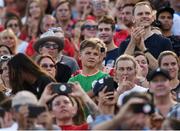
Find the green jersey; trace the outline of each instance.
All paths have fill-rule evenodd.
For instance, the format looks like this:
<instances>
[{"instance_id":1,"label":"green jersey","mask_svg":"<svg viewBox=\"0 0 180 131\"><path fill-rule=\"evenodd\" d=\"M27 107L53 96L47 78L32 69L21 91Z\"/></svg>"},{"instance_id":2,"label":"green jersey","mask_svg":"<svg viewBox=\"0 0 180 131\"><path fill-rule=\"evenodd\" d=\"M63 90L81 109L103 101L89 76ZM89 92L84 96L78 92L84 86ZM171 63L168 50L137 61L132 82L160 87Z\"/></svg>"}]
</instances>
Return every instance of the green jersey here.
<instances>
[{"instance_id":1,"label":"green jersey","mask_svg":"<svg viewBox=\"0 0 180 131\"><path fill-rule=\"evenodd\" d=\"M97 81L98 80L106 76L107 76L109 75L101 71L99 71L95 74L90 76L86 76L82 74L79 74L71 78L70 78L68 82L79 82L81 86L84 90L86 92L90 91L90 89L91 91L93 86Z\"/></svg>"}]
</instances>

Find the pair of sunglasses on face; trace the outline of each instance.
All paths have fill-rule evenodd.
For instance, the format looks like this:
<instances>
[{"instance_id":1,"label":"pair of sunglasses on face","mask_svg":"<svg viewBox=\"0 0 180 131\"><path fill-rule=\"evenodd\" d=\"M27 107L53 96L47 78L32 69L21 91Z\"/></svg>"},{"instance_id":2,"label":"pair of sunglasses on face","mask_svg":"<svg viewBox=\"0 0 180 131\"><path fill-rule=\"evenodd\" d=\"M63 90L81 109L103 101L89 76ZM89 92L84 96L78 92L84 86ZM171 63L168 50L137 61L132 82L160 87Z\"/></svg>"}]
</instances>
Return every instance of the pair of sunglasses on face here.
<instances>
[{"instance_id":1,"label":"pair of sunglasses on face","mask_svg":"<svg viewBox=\"0 0 180 131\"><path fill-rule=\"evenodd\" d=\"M89 30L97 30L97 25L87 25L89 24L85 25L84 24L83 28Z\"/></svg>"},{"instance_id":2,"label":"pair of sunglasses on face","mask_svg":"<svg viewBox=\"0 0 180 131\"><path fill-rule=\"evenodd\" d=\"M43 68L49 68L47 67L51 68L54 68L55 66L56 65L52 64L45 63L40 66Z\"/></svg>"},{"instance_id":3,"label":"pair of sunglasses on face","mask_svg":"<svg viewBox=\"0 0 180 131\"><path fill-rule=\"evenodd\" d=\"M46 43L41 47L44 47L50 49L58 49L59 47L59 45L58 44L54 44Z\"/></svg>"}]
</instances>

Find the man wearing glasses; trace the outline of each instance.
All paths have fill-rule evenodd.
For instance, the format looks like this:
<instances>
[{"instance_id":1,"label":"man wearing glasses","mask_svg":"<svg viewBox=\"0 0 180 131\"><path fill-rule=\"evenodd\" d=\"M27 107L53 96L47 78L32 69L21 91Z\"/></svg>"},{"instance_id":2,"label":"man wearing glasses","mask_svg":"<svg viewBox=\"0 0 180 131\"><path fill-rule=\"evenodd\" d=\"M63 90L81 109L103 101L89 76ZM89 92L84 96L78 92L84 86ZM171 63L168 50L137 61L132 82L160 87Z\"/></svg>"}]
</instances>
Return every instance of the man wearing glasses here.
<instances>
[{"instance_id":1,"label":"man wearing glasses","mask_svg":"<svg viewBox=\"0 0 180 131\"><path fill-rule=\"evenodd\" d=\"M62 54L62 50L64 49L64 33L60 27L56 28L52 28L48 31L41 35L40 39L35 42L34 47L35 51L39 54L47 54L52 56L55 61L66 65L70 67L72 73L76 72L79 68L78 64L77 63L73 58L66 56Z\"/></svg>"},{"instance_id":2,"label":"man wearing glasses","mask_svg":"<svg viewBox=\"0 0 180 131\"><path fill-rule=\"evenodd\" d=\"M52 60L56 61L56 67L57 65L55 80L56 78L57 82L61 82L63 77L68 77L66 80L66 81L62 81L65 82L67 82L67 81L68 80L71 75L72 71L70 67L66 64L62 63L62 59L61 61L59 58L61 54L60 54L64 47L64 40L63 36L61 32L57 32L52 30L50 30L41 35L40 39L35 42L34 47L35 50L38 54L43 55L49 55L54 59ZM67 73L68 75L70 71L70 75L67 76ZM61 58L65 57L63 56L63 54Z\"/></svg>"}]
</instances>

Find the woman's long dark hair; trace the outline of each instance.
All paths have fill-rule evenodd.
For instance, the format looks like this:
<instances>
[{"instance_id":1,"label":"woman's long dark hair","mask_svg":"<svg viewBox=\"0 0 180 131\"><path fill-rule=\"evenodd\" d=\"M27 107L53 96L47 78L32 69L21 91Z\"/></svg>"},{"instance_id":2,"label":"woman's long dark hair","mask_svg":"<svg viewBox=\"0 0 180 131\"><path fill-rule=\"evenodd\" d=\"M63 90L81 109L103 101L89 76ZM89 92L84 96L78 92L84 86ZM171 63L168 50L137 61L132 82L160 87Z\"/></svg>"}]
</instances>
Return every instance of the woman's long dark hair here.
<instances>
[{"instance_id":1,"label":"woman's long dark hair","mask_svg":"<svg viewBox=\"0 0 180 131\"><path fill-rule=\"evenodd\" d=\"M75 106L77 103L77 111L74 117L72 118L75 125L80 125L86 123L86 117L85 110L86 112L85 105L85 104L81 98L80 100L80 98L68 95L64 95L67 96L69 98L73 106ZM46 103L48 107L49 110L52 111L52 103L55 98L61 95L56 95L58 96L55 96L50 100Z\"/></svg>"},{"instance_id":2,"label":"woman's long dark hair","mask_svg":"<svg viewBox=\"0 0 180 131\"><path fill-rule=\"evenodd\" d=\"M77 104L77 112L75 116L74 115L73 119L75 125L80 125L85 123L86 121L85 108L85 104L82 99L81 99L77 97L75 97L69 96L69 97L71 100L71 102L73 98Z\"/></svg>"},{"instance_id":3,"label":"woman's long dark hair","mask_svg":"<svg viewBox=\"0 0 180 131\"><path fill-rule=\"evenodd\" d=\"M13 57L8 63L9 71L9 78L10 84L12 88L12 93L16 93L21 90L22 90L27 87L24 87L24 82L28 83L29 84L32 82L30 81L24 80L23 77L25 74L29 74L35 77L36 78L43 76L47 76L53 80L53 78L46 73L42 71L40 67L36 64L27 56L21 53L19 53Z\"/></svg>"}]
</instances>

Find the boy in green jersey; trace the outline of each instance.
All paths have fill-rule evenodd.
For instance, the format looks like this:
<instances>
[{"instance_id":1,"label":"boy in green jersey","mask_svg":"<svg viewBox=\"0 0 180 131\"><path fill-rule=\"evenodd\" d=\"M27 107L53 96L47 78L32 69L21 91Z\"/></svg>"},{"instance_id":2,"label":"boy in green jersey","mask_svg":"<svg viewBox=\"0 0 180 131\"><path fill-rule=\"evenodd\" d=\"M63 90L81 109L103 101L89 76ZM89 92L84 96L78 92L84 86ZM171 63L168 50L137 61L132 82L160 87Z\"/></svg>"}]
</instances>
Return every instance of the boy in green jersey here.
<instances>
[{"instance_id":1,"label":"boy in green jersey","mask_svg":"<svg viewBox=\"0 0 180 131\"><path fill-rule=\"evenodd\" d=\"M102 45L97 41L92 39L88 39L83 41L82 41L80 45L80 57L82 64L82 71L77 75L69 79L69 82L79 82L81 86L88 94L91 98L93 96L92 92L92 88L95 82L100 79L108 75L109 74L104 73L98 69L98 65L100 60L101 52L103 49Z\"/></svg>"}]
</instances>

